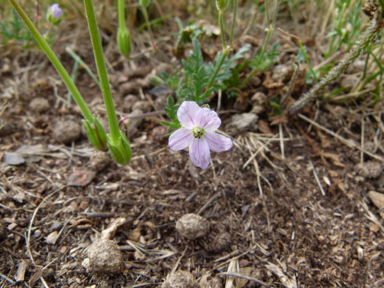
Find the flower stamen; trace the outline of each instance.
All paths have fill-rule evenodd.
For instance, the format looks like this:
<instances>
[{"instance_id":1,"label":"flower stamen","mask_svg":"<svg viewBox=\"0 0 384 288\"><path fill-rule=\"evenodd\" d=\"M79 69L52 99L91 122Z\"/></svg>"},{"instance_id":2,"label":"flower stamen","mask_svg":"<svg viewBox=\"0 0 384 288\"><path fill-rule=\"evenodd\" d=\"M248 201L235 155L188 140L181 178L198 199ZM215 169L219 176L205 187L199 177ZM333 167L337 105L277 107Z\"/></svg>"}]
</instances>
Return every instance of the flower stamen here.
<instances>
[{"instance_id":1,"label":"flower stamen","mask_svg":"<svg viewBox=\"0 0 384 288\"><path fill-rule=\"evenodd\" d=\"M196 126L192 129L192 132L194 137L199 139L203 136L204 132L204 129L200 127Z\"/></svg>"}]
</instances>

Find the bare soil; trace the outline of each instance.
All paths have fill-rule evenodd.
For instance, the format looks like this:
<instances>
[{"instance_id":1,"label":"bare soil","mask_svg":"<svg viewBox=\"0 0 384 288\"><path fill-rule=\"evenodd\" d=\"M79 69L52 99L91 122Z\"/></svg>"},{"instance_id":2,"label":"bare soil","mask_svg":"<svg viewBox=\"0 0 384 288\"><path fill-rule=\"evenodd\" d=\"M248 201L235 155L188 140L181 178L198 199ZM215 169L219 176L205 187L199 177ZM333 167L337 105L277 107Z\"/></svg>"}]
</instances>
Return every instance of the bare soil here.
<instances>
[{"instance_id":1,"label":"bare soil","mask_svg":"<svg viewBox=\"0 0 384 288\"><path fill-rule=\"evenodd\" d=\"M278 65L286 65L291 73L285 78L272 78L275 67L257 75L259 80L248 86L237 100L223 97L219 114L223 122L221 129L233 138L235 145L230 151L212 154L212 164L203 171L190 163L188 151L173 152L167 147L166 131L160 122L164 116L149 117L137 124L130 135L134 157L128 166L119 166L92 148L82 130L76 141L66 145L57 142L58 123L69 121L80 123L81 116L76 106L65 108L66 90L55 71L40 51L6 47L2 50L0 88L2 102L6 100L10 103L2 116L5 125L0 131L0 156L2 160L0 172L0 287L85 287L159 287L171 272L187 270L202 287L230 287L230 281L236 280L233 287L264 287L256 282L218 274L226 272L241 274L258 280L272 287L384 287L384 230L379 210L368 197L368 191L384 192L383 159L383 103L370 104L368 93L357 100L338 105L330 102L316 103L300 113L318 124L313 125L299 115L281 119L272 118L272 109L268 104L259 115L258 126L241 133L230 130L232 115L251 111L255 104L250 100L257 91L270 97L283 96L292 74L292 55L298 52L298 47L284 38ZM161 61L153 54L128 62L119 55L111 36L103 35L117 111L126 114L124 98L130 93L151 104L151 110L157 110L156 97L148 91L154 87L145 82L146 75L156 71ZM121 252L124 266L119 273L96 273L85 269L86 248L117 220L122 221L110 236ZM73 60L65 52L63 46L71 34L75 39L77 52L94 69L90 45L83 26L70 30L67 23L54 47L68 70L72 70ZM175 222L187 213L194 213L208 219L210 229L205 236L190 241L175 230ZM86 71L80 70L76 83L94 113L105 119L101 93ZM7 165L6 154L17 151L23 144L41 149L23 154L25 162L18 165ZM292 97L297 98L308 89L303 72L298 78ZM36 96L48 100L49 107L41 111L30 103ZM171 37L161 48L170 57L173 43ZM202 44L207 57L218 47L213 44ZM210 104L214 110L218 105L218 96ZM338 138L322 129L324 127L343 138ZM362 145L369 154L357 149ZM338 81L331 89L341 86Z\"/></svg>"}]
</instances>

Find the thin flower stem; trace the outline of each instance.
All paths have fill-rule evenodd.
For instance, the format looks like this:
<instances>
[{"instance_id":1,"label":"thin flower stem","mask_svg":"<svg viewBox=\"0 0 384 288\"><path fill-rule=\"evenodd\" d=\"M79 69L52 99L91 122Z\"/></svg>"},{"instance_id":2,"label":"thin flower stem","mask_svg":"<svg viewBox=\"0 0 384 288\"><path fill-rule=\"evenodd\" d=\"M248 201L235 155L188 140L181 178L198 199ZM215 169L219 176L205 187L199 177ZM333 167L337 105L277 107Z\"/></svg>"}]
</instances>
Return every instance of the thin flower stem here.
<instances>
[{"instance_id":1,"label":"thin flower stem","mask_svg":"<svg viewBox=\"0 0 384 288\"><path fill-rule=\"evenodd\" d=\"M229 53L231 49L230 47L226 47L223 51L221 57L217 63L213 74L210 79L206 87L206 90L210 89L212 87L217 75L218 74L223 63L226 57Z\"/></svg>"},{"instance_id":2,"label":"thin flower stem","mask_svg":"<svg viewBox=\"0 0 384 288\"><path fill-rule=\"evenodd\" d=\"M113 100L108 78L107 71L102 48L97 24L95 14L94 8L92 0L84 0L85 8L87 17L88 25L92 43L97 69L99 75L100 83L101 88L107 113L110 131L110 138L113 143L117 143L120 136L120 132L114 106Z\"/></svg>"},{"instance_id":3,"label":"thin flower stem","mask_svg":"<svg viewBox=\"0 0 384 288\"><path fill-rule=\"evenodd\" d=\"M229 46L232 47L234 37L234 33L236 21L238 5L238 0L234 0L234 7L233 18L231 31L230 38L230 42Z\"/></svg>"},{"instance_id":4,"label":"thin flower stem","mask_svg":"<svg viewBox=\"0 0 384 288\"><path fill-rule=\"evenodd\" d=\"M223 52L226 48L225 37L224 22L223 17L223 13L220 9L219 14L219 24L221 32L221 36L222 46Z\"/></svg>"},{"instance_id":5,"label":"thin flower stem","mask_svg":"<svg viewBox=\"0 0 384 288\"><path fill-rule=\"evenodd\" d=\"M45 39L40 33L24 11L18 3L14 0L9 0L13 6L25 23L35 38L38 43L49 59L61 77L70 92L73 96L76 102L79 106L82 112L85 119L92 123L93 123L93 116L84 100L79 91L72 80L70 76L61 63L48 44Z\"/></svg>"}]
</instances>

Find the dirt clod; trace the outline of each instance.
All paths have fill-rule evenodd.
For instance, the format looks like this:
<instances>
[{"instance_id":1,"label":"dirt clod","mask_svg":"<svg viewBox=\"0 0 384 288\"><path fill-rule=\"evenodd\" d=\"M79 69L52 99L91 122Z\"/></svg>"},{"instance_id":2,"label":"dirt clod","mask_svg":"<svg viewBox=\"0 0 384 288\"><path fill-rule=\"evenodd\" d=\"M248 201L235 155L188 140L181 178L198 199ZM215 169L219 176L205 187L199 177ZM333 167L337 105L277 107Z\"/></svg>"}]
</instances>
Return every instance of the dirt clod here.
<instances>
[{"instance_id":1,"label":"dirt clod","mask_svg":"<svg viewBox=\"0 0 384 288\"><path fill-rule=\"evenodd\" d=\"M50 106L50 105L47 99L41 97L37 97L37 98L32 99L29 105L29 106L31 110L37 113L41 113L46 111L49 110Z\"/></svg>"},{"instance_id":2,"label":"dirt clod","mask_svg":"<svg viewBox=\"0 0 384 288\"><path fill-rule=\"evenodd\" d=\"M355 171L358 175L363 177L366 178L376 178L380 176L382 172L383 168L381 164L377 162L371 161L367 161L369 162L359 163L359 164L355 166Z\"/></svg>"},{"instance_id":3,"label":"dirt clod","mask_svg":"<svg viewBox=\"0 0 384 288\"><path fill-rule=\"evenodd\" d=\"M90 167L97 172L99 172L105 169L111 162L111 158L109 154L101 151L95 150L90 159Z\"/></svg>"},{"instance_id":4,"label":"dirt clod","mask_svg":"<svg viewBox=\"0 0 384 288\"><path fill-rule=\"evenodd\" d=\"M216 236L213 241L213 248L216 253L219 253L228 248L231 242L231 236L229 233L225 232L223 233L221 233Z\"/></svg>"},{"instance_id":5,"label":"dirt clod","mask_svg":"<svg viewBox=\"0 0 384 288\"><path fill-rule=\"evenodd\" d=\"M55 138L57 142L64 144L69 144L77 140L81 135L81 128L79 124L73 121L68 121L58 122L55 127L54 130L54 138Z\"/></svg>"},{"instance_id":6,"label":"dirt clod","mask_svg":"<svg viewBox=\"0 0 384 288\"><path fill-rule=\"evenodd\" d=\"M256 92L252 97L251 99L252 103L252 108L251 113L258 114L264 112L266 108L267 102L267 97L264 93L260 92Z\"/></svg>"},{"instance_id":7,"label":"dirt clod","mask_svg":"<svg viewBox=\"0 0 384 288\"><path fill-rule=\"evenodd\" d=\"M149 101L138 101L133 104L132 109L133 111L138 110L144 111L143 112L143 113L147 113L151 111L152 109L152 107Z\"/></svg>"},{"instance_id":8,"label":"dirt clod","mask_svg":"<svg viewBox=\"0 0 384 288\"><path fill-rule=\"evenodd\" d=\"M243 132L248 130L250 131L254 131L258 128L256 123L258 119L257 115L253 113L241 113L243 114L238 114L234 115L231 117L231 121L229 125L231 130L233 130L233 132Z\"/></svg>"},{"instance_id":9,"label":"dirt clod","mask_svg":"<svg viewBox=\"0 0 384 288\"><path fill-rule=\"evenodd\" d=\"M125 97L123 101L123 112L124 112L128 113L132 111L132 108L134 104L138 101L139 101L139 98L137 96L130 94Z\"/></svg>"},{"instance_id":10,"label":"dirt clod","mask_svg":"<svg viewBox=\"0 0 384 288\"><path fill-rule=\"evenodd\" d=\"M123 268L123 258L121 253L117 245L113 241L109 240L97 240L89 246L86 251L86 254L89 259L86 263L87 263L86 268L89 272L98 273L96 272L114 274L121 273Z\"/></svg>"},{"instance_id":11,"label":"dirt clod","mask_svg":"<svg viewBox=\"0 0 384 288\"><path fill-rule=\"evenodd\" d=\"M191 240L201 237L207 234L207 233L209 229L209 225L208 221L204 218L198 215L194 214L184 214L176 223L176 229L179 234Z\"/></svg>"},{"instance_id":12,"label":"dirt clod","mask_svg":"<svg viewBox=\"0 0 384 288\"><path fill-rule=\"evenodd\" d=\"M162 288L197 288L201 286L195 281L195 280L192 274L188 272L184 271L177 271L176 273L169 275L162 285Z\"/></svg>"}]
</instances>

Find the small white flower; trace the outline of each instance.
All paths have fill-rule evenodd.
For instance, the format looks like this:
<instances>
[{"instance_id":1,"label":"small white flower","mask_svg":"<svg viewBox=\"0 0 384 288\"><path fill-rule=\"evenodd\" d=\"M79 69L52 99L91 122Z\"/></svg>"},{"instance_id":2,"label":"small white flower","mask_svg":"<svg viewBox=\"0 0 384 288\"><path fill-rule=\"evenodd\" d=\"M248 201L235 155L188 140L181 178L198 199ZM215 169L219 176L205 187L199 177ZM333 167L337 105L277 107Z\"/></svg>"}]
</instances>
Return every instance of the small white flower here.
<instances>
[{"instance_id":1,"label":"small white flower","mask_svg":"<svg viewBox=\"0 0 384 288\"><path fill-rule=\"evenodd\" d=\"M169 145L170 149L177 151L185 148L189 146L189 154L193 164L198 167L205 169L207 168L210 162L210 150L217 152L225 151L231 149L232 145L231 139L214 132L221 126L221 121L216 112L212 111L207 108L200 108L197 103L190 101L184 101L179 108L177 112L177 116L182 126L183 127L179 129L172 134L169 139Z\"/></svg>"}]
</instances>

